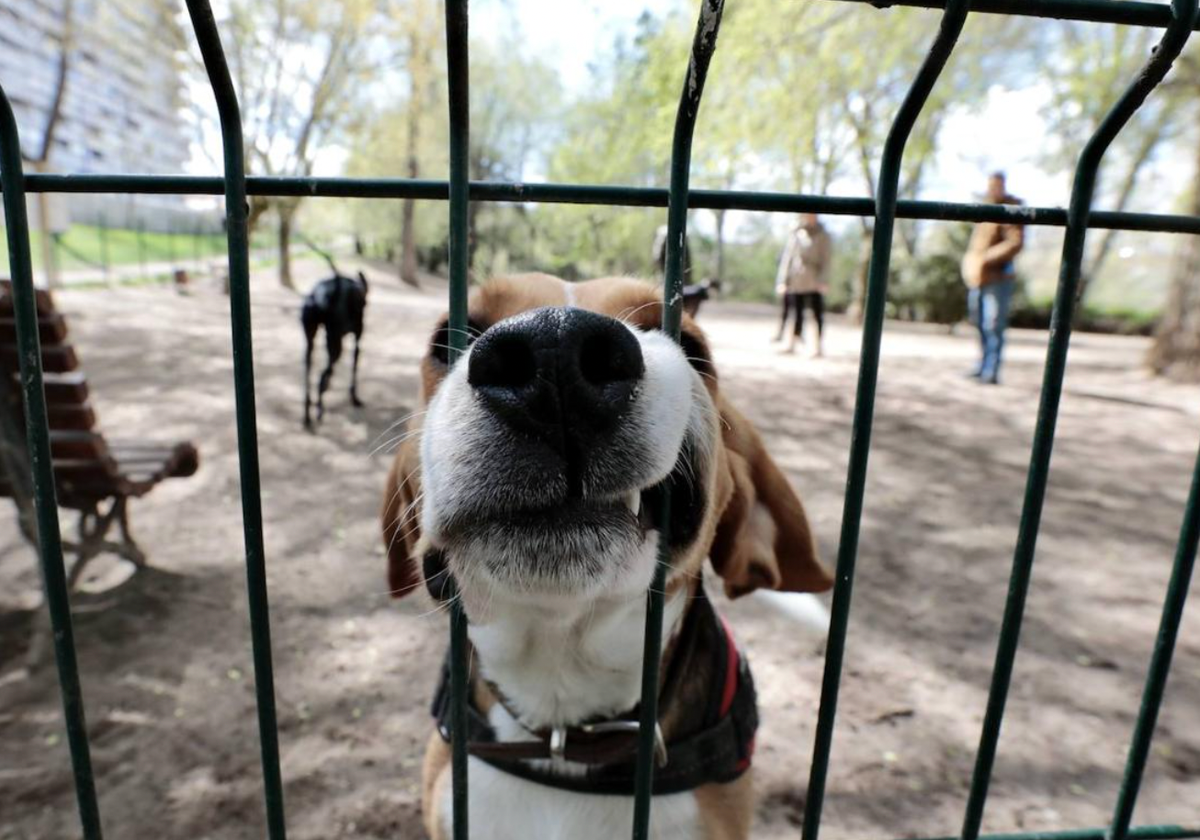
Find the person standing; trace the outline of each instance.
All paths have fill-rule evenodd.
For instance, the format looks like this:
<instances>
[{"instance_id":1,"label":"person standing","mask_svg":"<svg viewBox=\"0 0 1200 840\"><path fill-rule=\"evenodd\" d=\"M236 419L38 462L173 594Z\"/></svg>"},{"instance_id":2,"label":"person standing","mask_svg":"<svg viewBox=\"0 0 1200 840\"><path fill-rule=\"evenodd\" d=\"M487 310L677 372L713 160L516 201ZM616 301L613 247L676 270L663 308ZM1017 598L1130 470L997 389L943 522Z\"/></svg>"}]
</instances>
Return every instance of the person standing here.
<instances>
[{"instance_id":1,"label":"person standing","mask_svg":"<svg viewBox=\"0 0 1200 840\"><path fill-rule=\"evenodd\" d=\"M1018 223L982 222L974 228L962 264L962 275L968 287L968 303L970 318L980 333L981 357L979 366L968 375L985 384L998 384L1008 315L1016 283L1014 259L1024 246L1024 227ZM988 203L1018 205L1022 202L1007 192L1005 173L996 172L989 176L986 199Z\"/></svg>"},{"instance_id":2,"label":"person standing","mask_svg":"<svg viewBox=\"0 0 1200 840\"><path fill-rule=\"evenodd\" d=\"M793 353L798 341L802 341L805 308L812 308L817 334L813 355L820 357L823 353L824 296L828 289L828 279L832 262L832 239L815 213L800 214L798 225L790 234L777 271L776 290L783 298L783 310L777 340L784 339L789 312L794 315L794 328L782 352Z\"/></svg>"}]
</instances>

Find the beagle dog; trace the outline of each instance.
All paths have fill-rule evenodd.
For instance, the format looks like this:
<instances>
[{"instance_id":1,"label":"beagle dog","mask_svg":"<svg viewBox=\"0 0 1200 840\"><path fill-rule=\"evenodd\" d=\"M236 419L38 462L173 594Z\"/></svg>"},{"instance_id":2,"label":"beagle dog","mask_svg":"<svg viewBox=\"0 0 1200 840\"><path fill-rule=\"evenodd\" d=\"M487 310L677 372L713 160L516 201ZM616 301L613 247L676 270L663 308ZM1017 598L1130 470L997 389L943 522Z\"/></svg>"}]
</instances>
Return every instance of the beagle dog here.
<instances>
[{"instance_id":1,"label":"beagle dog","mask_svg":"<svg viewBox=\"0 0 1200 840\"><path fill-rule=\"evenodd\" d=\"M704 593L701 574L706 558L732 598L760 588L799 592L826 591L833 579L819 562L804 507L748 420L723 397L705 337L686 315L679 345L660 331L662 296L653 286L625 277L570 283L540 273L496 279L475 290L469 301L468 349L453 365L448 362L449 328L443 319L422 362L422 412L413 419L388 475L382 515L391 589L397 597L423 587L439 602L459 597L468 619L470 648L469 803L473 836L502 840L533 837L605 840L626 835L631 824L647 591L665 538L668 553L652 827L654 837L735 840L748 838L753 812L750 767L757 716L750 670ZM450 837L451 786L448 701L444 668L422 775L425 828L434 840ZM670 487L670 509L662 516L662 489Z\"/></svg>"}]
</instances>

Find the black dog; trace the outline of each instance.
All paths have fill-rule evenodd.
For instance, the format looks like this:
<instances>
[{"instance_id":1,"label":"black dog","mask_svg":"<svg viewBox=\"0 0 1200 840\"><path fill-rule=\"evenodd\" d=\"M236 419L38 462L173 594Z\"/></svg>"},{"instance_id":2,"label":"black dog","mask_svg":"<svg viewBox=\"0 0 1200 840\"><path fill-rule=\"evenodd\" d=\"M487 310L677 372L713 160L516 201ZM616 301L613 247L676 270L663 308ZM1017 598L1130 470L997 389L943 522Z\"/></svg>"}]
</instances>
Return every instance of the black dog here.
<instances>
[{"instance_id":1,"label":"black dog","mask_svg":"<svg viewBox=\"0 0 1200 840\"><path fill-rule=\"evenodd\" d=\"M350 398L353 405L360 408L363 404L357 396L357 375L361 337L363 332L368 289L367 277L360 271L355 279L344 276L334 268L335 276L319 281L305 299L300 313L306 341L304 426L310 430L314 429L311 412L310 382L314 339L319 328L324 326L328 361L319 382L316 406L316 417L318 424L324 417L323 397L329 385L334 366L340 357L344 338L348 334L354 334L355 342L350 390Z\"/></svg>"},{"instance_id":2,"label":"black dog","mask_svg":"<svg viewBox=\"0 0 1200 840\"><path fill-rule=\"evenodd\" d=\"M682 296L683 309L689 316L696 318L702 303L719 293L722 285L720 279L706 279L697 284L688 284L683 287Z\"/></svg>"}]
</instances>

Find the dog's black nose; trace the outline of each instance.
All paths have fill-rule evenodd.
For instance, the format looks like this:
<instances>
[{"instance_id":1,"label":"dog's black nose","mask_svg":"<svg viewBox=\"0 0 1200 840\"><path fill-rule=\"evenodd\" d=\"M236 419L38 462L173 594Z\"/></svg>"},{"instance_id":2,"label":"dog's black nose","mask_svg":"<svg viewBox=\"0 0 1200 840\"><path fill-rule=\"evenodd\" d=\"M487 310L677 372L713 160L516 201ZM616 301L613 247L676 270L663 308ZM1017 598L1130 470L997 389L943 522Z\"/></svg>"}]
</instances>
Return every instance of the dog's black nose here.
<instances>
[{"instance_id":1,"label":"dog's black nose","mask_svg":"<svg viewBox=\"0 0 1200 840\"><path fill-rule=\"evenodd\" d=\"M531 311L502 321L489 329L474 343L469 358L468 381L494 413L516 429L536 436L570 458L609 432L628 408L645 368L638 340L628 327L612 318L575 308L548 307Z\"/></svg>"}]
</instances>

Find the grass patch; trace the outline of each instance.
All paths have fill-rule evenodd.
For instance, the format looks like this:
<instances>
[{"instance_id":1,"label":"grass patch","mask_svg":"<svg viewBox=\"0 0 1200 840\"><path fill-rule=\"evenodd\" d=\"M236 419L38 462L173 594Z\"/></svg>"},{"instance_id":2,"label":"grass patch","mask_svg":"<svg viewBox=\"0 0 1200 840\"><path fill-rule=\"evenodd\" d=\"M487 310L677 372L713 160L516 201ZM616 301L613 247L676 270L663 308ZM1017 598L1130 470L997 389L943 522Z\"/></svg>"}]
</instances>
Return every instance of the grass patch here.
<instances>
[{"instance_id":1,"label":"grass patch","mask_svg":"<svg viewBox=\"0 0 1200 840\"><path fill-rule=\"evenodd\" d=\"M101 269L106 265L110 267L160 262L176 262L181 264L226 255L226 239L224 234L165 233L82 225L74 225L54 243L58 264L61 270ZM31 255L35 270L43 269L41 231L30 230ZM253 236L252 249L269 248L274 241L269 231ZM8 255L7 242L0 238L0 272L7 273Z\"/></svg>"}]
</instances>

